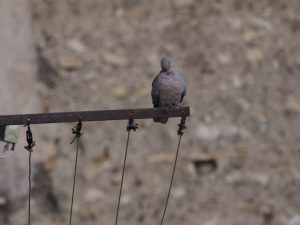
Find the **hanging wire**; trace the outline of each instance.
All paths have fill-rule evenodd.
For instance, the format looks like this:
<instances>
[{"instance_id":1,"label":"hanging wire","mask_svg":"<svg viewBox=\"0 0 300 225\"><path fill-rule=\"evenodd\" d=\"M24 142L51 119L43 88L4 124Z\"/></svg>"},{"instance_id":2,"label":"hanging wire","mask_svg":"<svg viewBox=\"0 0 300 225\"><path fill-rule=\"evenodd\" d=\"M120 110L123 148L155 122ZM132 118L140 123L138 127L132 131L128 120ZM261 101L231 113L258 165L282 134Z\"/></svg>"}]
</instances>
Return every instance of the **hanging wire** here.
<instances>
[{"instance_id":1,"label":"hanging wire","mask_svg":"<svg viewBox=\"0 0 300 225\"><path fill-rule=\"evenodd\" d=\"M126 145L126 149L125 154L123 166L122 175L120 188L118 200L117 210L116 214L115 225L119 224L118 223L118 219L120 204L122 192L123 184L124 177L125 171L125 167L127 158L128 146L130 134L130 131L128 131L127 141Z\"/></svg>"},{"instance_id":2,"label":"hanging wire","mask_svg":"<svg viewBox=\"0 0 300 225\"><path fill-rule=\"evenodd\" d=\"M71 145L75 140L76 139L77 141L75 163L74 169L73 182L72 195L71 199L71 203L69 219L69 225L73 224L72 223L73 208L74 198L75 191L76 177L77 172L78 156L80 140L81 135L82 135L81 131L82 127L82 123L80 118L79 117L79 121L77 125L73 128L72 129L72 133L75 134L75 135L72 141L71 140Z\"/></svg>"},{"instance_id":3,"label":"hanging wire","mask_svg":"<svg viewBox=\"0 0 300 225\"><path fill-rule=\"evenodd\" d=\"M169 188L165 205L162 217L160 224L161 225L163 224L166 212L167 209L170 196L171 190L173 183L176 167L178 159L178 157L181 141L181 140L183 133L184 135L183 130L186 129L185 123L186 119L187 118L183 117L182 116L180 124L178 124L179 128L177 132L179 136L179 138L176 152L175 161L173 167L171 179Z\"/></svg>"},{"instance_id":4,"label":"hanging wire","mask_svg":"<svg viewBox=\"0 0 300 225\"><path fill-rule=\"evenodd\" d=\"M31 132L30 124L30 120L28 119L26 124L23 126L25 127L27 126L26 136L26 140L28 145L23 147L29 151L29 157L28 161L29 165L28 178L29 185L28 194L28 225L32 224L31 223L31 168L32 168L31 164L31 160L33 149L34 145L35 147L35 142L33 139L32 130Z\"/></svg>"},{"instance_id":5,"label":"hanging wire","mask_svg":"<svg viewBox=\"0 0 300 225\"><path fill-rule=\"evenodd\" d=\"M28 198L28 225L32 224L31 223L31 153L33 152L29 152L29 172L28 179L29 183Z\"/></svg>"},{"instance_id":6,"label":"hanging wire","mask_svg":"<svg viewBox=\"0 0 300 225\"><path fill-rule=\"evenodd\" d=\"M132 116L131 114L131 116L128 123L127 128L128 135L127 138L125 154L124 159L122 172L122 176L121 181L119 194L118 201L116 216L115 221L115 225L119 224L118 223L118 218L120 206L121 197L122 195L123 183L125 171L127 157L129 141L130 136L130 132L133 130L134 132L138 128L138 124L136 123L135 122Z\"/></svg>"}]
</instances>

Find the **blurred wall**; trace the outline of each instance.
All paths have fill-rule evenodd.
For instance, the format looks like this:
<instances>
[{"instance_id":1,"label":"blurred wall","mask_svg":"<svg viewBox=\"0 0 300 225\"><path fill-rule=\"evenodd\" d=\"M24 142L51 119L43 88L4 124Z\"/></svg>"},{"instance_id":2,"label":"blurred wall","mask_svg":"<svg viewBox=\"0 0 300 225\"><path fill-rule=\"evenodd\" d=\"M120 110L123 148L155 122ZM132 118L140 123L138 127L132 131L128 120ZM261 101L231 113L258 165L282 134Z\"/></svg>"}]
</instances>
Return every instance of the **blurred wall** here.
<instances>
[{"instance_id":1,"label":"blurred wall","mask_svg":"<svg viewBox=\"0 0 300 225\"><path fill-rule=\"evenodd\" d=\"M35 74L36 70L35 63L35 54L32 35L32 26L30 3L28 0L1 0L0 3L0 89L0 114L10 114L29 113L35 111L38 105L37 96L37 83L35 80ZM27 154L23 147L25 145L24 140L24 130L20 135L20 141L15 148L17 153L8 158L0 160L0 197L4 205L13 203L25 197L27 192L27 173L28 169L27 162Z\"/></svg>"}]
</instances>

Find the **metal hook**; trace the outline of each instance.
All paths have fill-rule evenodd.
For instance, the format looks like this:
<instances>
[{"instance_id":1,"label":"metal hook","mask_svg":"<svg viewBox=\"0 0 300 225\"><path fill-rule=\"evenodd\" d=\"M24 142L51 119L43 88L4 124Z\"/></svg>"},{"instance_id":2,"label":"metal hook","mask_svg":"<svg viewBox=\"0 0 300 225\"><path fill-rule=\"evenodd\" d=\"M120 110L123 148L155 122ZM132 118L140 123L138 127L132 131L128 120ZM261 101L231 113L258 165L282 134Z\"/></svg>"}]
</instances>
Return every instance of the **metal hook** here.
<instances>
[{"instance_id":1,"label":"metal hook","mask_svg":"<svg viewBox=\"0 0 300 225\"><path fill-rule=\"evenodd\" d=\"M138 129L138 124L134 121L133 116L131 113L130 116L127 127L127 131L132 131L130 130L136 131L137 127Z\"/></svg>"},{"instance_id":2,"label":"metal hook","mask_svg":"<svg viewBox=\"0 0 300 225\"><path fill-rule=\"evenodd\" d=\"M79 138L83 133L81 131L82 127L82 123L80 115L79 117L79 121L75 127L73 128L72 129L72 134L73 134L75 135L71 142L71 145L75 140L75 139Z\"/></svg>"},{"instance_id":3,"label":"metal hook","mask_svg":"<svg viewBox=\"0 0 300 225\"><path fill-rule=\"evenodd\" d=\"M23 126L26 127L27 127L26 136L27 143L28 145L23 147L25 148L25 149L31 152L33 151L33 148L36 144L34 140L33 141L33 136L30 126L30 119L27 119L27 123Z\"/></svg>"}]
</instances>

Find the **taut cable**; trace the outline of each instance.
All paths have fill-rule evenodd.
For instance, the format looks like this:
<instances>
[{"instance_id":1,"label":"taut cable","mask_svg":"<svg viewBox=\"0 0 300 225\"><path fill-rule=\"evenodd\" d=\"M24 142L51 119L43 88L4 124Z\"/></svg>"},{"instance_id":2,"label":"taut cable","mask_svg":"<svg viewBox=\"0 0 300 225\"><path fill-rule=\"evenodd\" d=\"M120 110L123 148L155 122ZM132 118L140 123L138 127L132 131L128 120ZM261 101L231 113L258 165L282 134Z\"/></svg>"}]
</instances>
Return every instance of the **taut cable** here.
<instances>
[{"instance_id":1,"label":"taut cable","mask_svg":"<svg viewBox=\"0 0 300 225\"><path fill-rule=\"evenodd\" d=\"M29 157L28 161L29 165L28 178L29 185L28 192L28 225L32 224L31 223L31 170L32 166L31 164L31 160L33 149L34 145L35 147L35 142L33 139L33 135L30 126L30 121L31 120L27 119L27 123L23 126L26 127L27 127L26 136L27 146L24 146L25 149L29 151Z\"/></svg>"},{"instance_id":2,"label":"taut cable","mask_svg":"<svg viewBox=\"0 0 300 225\"><path fill-rule=\"evenodd\" d=\"M79 148L80 138L82 134L81 131L82 127L82 123L80 118L79 117L79 121L77 125L73 128L72 129L72 133L75 134L75 135L71 143L71 144L77 139L76 155L75 160L74 172L73 179L72 195L71 199L71 203L69 219L69 225L73 224L72 223L73 208L74 198L75 191L76 177L77 172L78 156Z\"/></svg>"},{"instance_id":3,"label":"taut cable","mask_svg":"<svg viewBox=\"0 0 300 225\"><path fill-rule=\"evenodd\" d=\"M180 124L178 124L179 128L177 132L179 136L179 138L176 152L175 161L173 167L171 179L169 188L165 205L162 217L160 224L161 225L163 224L166 212L168 205L169 200L172 187L175 173L177 163L178 159L178 157L181 141L182 135L184 134L183 130L186 129L185 123L186 119L187 118L183 117L182 116Z\"/></svg>"},{"instance_id":4,"label":"taut cable","mask_svg":"<svg viewBox=\"0 0 300 225\"><path fill-rule=\"evenodd\" d=\"M128 123L127 128L128 134L127 138L125 154L124 159L122 172L122 176L121 181L119 195L117 209L115 223L115 225L119 224L118 223L118 218L120 206L120 204L122 193L123 184L125 171L127 157L129 141L130 136L130 132L133 130L134 132L138 128L138 124L136 123L135 122L132 116L131 114L131 116Z\"/></svg>"}]
</instances>

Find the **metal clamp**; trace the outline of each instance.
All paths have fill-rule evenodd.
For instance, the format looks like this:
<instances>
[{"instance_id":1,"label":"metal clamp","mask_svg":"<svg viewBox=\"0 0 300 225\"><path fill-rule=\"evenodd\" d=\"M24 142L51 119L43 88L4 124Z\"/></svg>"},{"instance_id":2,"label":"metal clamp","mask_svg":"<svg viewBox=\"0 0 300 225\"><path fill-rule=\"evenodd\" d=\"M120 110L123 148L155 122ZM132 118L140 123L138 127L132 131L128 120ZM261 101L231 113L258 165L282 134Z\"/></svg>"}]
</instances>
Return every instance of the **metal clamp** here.
<instances>
[{"instance_id":1,"label":"metal clamp","mask_svg":"<svg viewBox=\"0 0 300 225\"><path fill-rule=\"evenodd\" d=\"M23 126L26 127L27 127L26 136L27 144L29 145L25 146L23 147L30 152L33 152L33 148L36 144L34 140L33 141L33 136L30 126L30 119L27 119L27 123Z\"/></svg>"},{"instance_id":2,"label":"metal clamp","mask_svg":"<svg viewBox=\"0 0 300 225\"><path fill-rule=\"evenodd\" d=\"M177 133L179 135L183 135L184 134L184 130L187 129L186 124L185 126L186 118L187 117L182 117L181 120L180 124L178 124L179 127Z\"/></svg>"},{"instance_id":3,"label":"metal clamp","mask_svg":"<svg viewBox=\"0 0 300 225\"><path fill-rule=\"evenodd\" d=\"M75 127L73 128L72 129L72 134L73 134L75 135L72 141L71 140L71 144L76 140L74 139L78 139L81 135L82 136L83 133L81 132L82 126L81 116L80 118L79 116L79 121Z\"/></svg>"},{"instance_id":4,"label":"metal clamp","mask_svg":"<svg viewBox=\"0 0 300 225\"><path fill-rule=\"evenodd\" d=\"M138 124L134 121L133 116L132 114L131 114L129 119L127 127L127 131L132 131L130 130L136 131L137 127L138 129Z\"/></svg>"}]
</instances>

